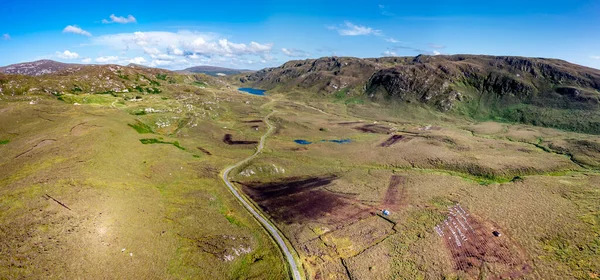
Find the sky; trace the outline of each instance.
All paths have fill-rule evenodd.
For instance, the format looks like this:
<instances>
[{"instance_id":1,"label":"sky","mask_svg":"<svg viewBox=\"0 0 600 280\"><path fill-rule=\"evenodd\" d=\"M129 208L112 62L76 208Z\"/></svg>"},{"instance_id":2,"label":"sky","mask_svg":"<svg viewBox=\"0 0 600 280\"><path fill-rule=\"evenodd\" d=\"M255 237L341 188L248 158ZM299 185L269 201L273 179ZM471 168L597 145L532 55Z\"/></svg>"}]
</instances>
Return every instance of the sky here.
<instances>
[{"instance_id":1,"label":"sky","mask_svg":"<svg viewBox=\"0 0 600 280\"><path fill-rule=\"evenodd\" d=\"M47 59L70 63L123 64L133 63L175 70L200 65L207 65L248 69L258 69L280 65L290 60L335 56L367 57L460 54L477 54L559 58L570 62L600 69L600 1L594 0L527 0L484 1L464 0L391 1L387 0L343 1L308 0L296 1L236 1L164 1L149 0L141 1L108 0L98 1L2 0L0 7L0 65Z\"/></svg>"}]
</instances>

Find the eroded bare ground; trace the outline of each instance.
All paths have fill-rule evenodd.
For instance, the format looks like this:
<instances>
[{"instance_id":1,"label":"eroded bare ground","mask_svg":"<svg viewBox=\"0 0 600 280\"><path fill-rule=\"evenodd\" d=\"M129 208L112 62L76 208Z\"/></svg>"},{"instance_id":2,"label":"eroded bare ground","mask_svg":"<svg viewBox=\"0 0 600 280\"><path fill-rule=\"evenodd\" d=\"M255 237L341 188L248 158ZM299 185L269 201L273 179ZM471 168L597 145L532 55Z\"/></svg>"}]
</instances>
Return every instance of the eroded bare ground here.
<instances>
[{"instance_id":1,"label":"eroded bare ground","mask_svg":"<svg viewBox=\"0 0 600 280\"><path fill-rule=\"evenodd\" d=\"M256 144L259 142L257 141L239 140L233 140L233 136L230 134L225 134L223 138L223 142L229 145L245 145Z\"/></svg>"},{"instance_id":2,"label":"eroded bare ground","mask_svg":"<svg viewBox=\"0 0 600 280\"><path fill-rule=\"evenodd\" d=\"M399 175L391 175L389 185L384 198L382 206L382 209L396 209L401 206L405 205L407 203L406 190L406 178Z\"/></svg>"},{"instance_id":3,"label":"eroded bare ground","mask_svg":"<svg viewBox=\"0 0 600 280\"><path fill-rule=\"evenodd\" d=\"M334 175L327 175L318 177L302 178L287 178L279 181L266 183L256 182L237 182L248 195L273 219L277 222L292 226L297 225L307 225L318 223L319 225L312 229L311 237L288 236L296 242L295 249L300 250L308 265L308 269L314 279L345 279L350 277L346 259L354 257L383 241L389 236L395 233L394 223L375 215L377 210L373 207L362 203L351 195L329 191L325 188L338 178ZM389 193L385 201L391 206L399 201L403 192L398 193L396 189L403 183L403 178L399 176L392 176Z\"/></svg>"},{"instance_id":4,"label":"eroded bare ground","mask_svg":"<svg viewBox=\"0 0 600 280\"><path fill-rule=\"evenodd\" d=\"M391 127L379 124L365 124L365 125L354 127L354 129L365 133L388 134L389 134L393 131Z\"/></svg>"},{"instance_id":5,"label":"eroded bare ground","mask_svg":"<svg viewBox=\"0 0 600 280\"><path fill-rule=\"evenodd\" d=\"M383 147L389 147L397 143L398 142L406 142L411 140L412 138L411 136L403 135L392 135L385 141L383 142L378 146Z\"/></svg>"},{"instance_id":6,"label":"eroded bare ground","mask_svg":"<svg viewBox=\"0 0 600 280\"><path fill-rule=\"evenodd\" d=\"M487 279L508 279L519 278L532 271L531 265L526 263L525 254L520 250L518 246L514 245L498 226L489 221L485 221L471 214L458 204L448 209L449 213L447 219L435 227L437 234L443 239L447 249L451 256L454 263L454 269L462 271L475 278L479 275L488 275Z\"/></svg>"},{"instance_id":7,"label":"eroded bare ground","mask_svg":"<svg viewBox=\"0 0 600 280\"><path fill-rule=\"evenodd\" d=\"M331 174L326 176L307 178L288 178L284 180L270 183L250 182L239 183L243 186L244 192L248 194L261 208L278 222L290 224L293 223L302 223L319 219L324 219L327 224L340 224L355 221L364 215L364 210L371 207L358 204L353 201L351 197L333 193L323 188L337 178Z\"/></svg>"}]
</instances>

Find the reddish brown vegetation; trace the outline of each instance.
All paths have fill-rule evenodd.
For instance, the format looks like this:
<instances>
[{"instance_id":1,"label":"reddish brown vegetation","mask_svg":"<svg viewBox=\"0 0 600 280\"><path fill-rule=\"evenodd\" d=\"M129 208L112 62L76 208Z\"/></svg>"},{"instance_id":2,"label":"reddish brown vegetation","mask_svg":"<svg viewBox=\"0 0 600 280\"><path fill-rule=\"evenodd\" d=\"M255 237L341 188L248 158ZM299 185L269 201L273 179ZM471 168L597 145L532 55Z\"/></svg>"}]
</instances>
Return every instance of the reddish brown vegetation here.
<instances>
[{"instance_id":1,"label":"reddish brown vegetation","mask_svg":"<svg viewBox=\"0 0 600 280\"><path fill-rule=\"evenodd\" d=\"M402 135L393 135L385 141L378 146L383 147L389 147L398 142L403 142L408 141L413 138L408 136Z\"/></svg>"},{"instance_id":2,"label":"reddish brown vegetation","mask_svg":"<svg viewBox=\"0 0 600 280\"><path fill-rule=\"evenodd\" d=\"M481 274L482 270L493 266L493 270L487 271L485 273L491 276L487 279L499 279L516 278L528 273L531 271L531 267L525 263L525 258L521 250L511 243L509 239L504 235L500 236L494 236L493 231L499 229L489 223L480 220L463 209L460 205L449 208L448 218L434 228L439 236L443 238L448 249L453 258L456 270L463 271L473 277Z\"/></svg>"},{"instance_id":3,"label":"reddish brown vegetation","mask_svg":"<svg viewBox=\"0 0 600 280\"><path fill-rule=\"evenodd\" d=\"M359 127L354 127L354 129L367 133L386 134L390 134L391 132L390 127L385 126L383 125L371 124L367 124Z\"/></svg>"},{"instance_id":4,"label":"reddish brown vegetation","mask_svg":"<svg viewBox=\"0 0 600 280\"><path fill-rule=\"evenodd\" d=\"M224 139L223 137L223 142L229 145L241 145L252 144L256 144L259 142L257 141L236 141L232 140L232 135L230 134L225 134Z\"/></svg>"},{"instance_id":5,"label":"reddish brown vegetation","mask_svg":"<svg viewBox=\"0 0 600 280\"><path fill-rule=\"evenodd\" d=\"M354 121L356 122L339 122L338 125L346 126L347 125L351 125L360 124L363 122Z\"/></svg>"},{"instance_id":6,"label":"reddish brown vegetation","mask_svg":"<svg viewBox=\"0 0 600 280\"><path fill-rule=\"evenodd\" d=\"M207 155L212 155L209 151L201 147L197 147L197 149L201 151Z\"/></svg>"},{"instance_id":7,"label":"reddish brown vegetation","mask_svg":"<svg viewBox=\"0 0 600 280\"><path fill-rule=\"evenodd\" d=\"M249 182L241 183L243 191L247 194L267 213L276 221L290 224L295 223L318 220L330 224L347 224L365 217L371 215L369 207L357 203L352 199L348 197L328 191L323 188L336 179L336 176L324 176L322 177L300 178L290 178L281 181L268 183L256 182Z\"/></svg>"},{"instance_id":8,"label":"reddish brown vegetation","mask_svg":"<svg viewBox=\"0 0 600 280\"><path fill-rule=\"evenodd\" d=\"M383 207L387 209L396 209L402 205L406 202L406 188L405 186L406 182L406 178L402 176L396 175L391 175L389 185L383 201Z\"/></svg>"}]
</instances>

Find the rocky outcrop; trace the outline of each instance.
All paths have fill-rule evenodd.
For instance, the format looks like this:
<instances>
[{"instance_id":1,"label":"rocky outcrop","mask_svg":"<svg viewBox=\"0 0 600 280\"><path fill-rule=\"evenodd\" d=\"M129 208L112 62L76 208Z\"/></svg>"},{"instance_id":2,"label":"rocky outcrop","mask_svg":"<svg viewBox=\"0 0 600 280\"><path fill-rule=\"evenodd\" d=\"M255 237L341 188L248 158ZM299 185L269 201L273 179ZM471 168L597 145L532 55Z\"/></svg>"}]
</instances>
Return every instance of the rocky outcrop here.
<instances>
[{"instance_id":1,"label":"rocky outcrop","mask_svg":"<svg viewBox=\"0 0 600 280\"><path fill-rule=\"evenodd\" d=\"M453 56L418 56L408 63L377 71L366 83L366 93L373 97L377 95L399 100L418 101L434 106L443 111L450 110L457 101L461 101L462 94L459 90L468 90L482 96L484 100L494 100L495 104L507 105L521 103L528 103L547 107L569 109L593 109L598 107L598 90L600 90L600 71L568 63L564 61L551 59L462 55Z\"/></svg>"},{"instance_id":2,"label":"rocky outcrop","mask_svg":"<svg viewBox=\"0 0 600 280\"><path fill-rule=\"evenodd\" d=\"M76 64L71 64L63 63L51 60L38 60L38 61L15 64L9 65L4 67L0 67L0 72L7 74L18 74L30 76L38 76L46 74L50 74L64 69L82 65Z\"/></svg>"},{"instance_id":3,"label":"rocky outcrop","mask_svg":"<svg viewBox=\"0 0 600 280\"><path fill-rule=\"evenodd\" d=\"M290 61L279 67L265 69L239 77L239 82L250 84L254 87L258 87L269 90L278 87L284 89L308 89L322 93L331 93L346 88L363 87L365 82L374 72L383 67L378 63L368 60L346 57L325 57L318 59L313 59L298 61Z\"/></svg>"}]
</instances>

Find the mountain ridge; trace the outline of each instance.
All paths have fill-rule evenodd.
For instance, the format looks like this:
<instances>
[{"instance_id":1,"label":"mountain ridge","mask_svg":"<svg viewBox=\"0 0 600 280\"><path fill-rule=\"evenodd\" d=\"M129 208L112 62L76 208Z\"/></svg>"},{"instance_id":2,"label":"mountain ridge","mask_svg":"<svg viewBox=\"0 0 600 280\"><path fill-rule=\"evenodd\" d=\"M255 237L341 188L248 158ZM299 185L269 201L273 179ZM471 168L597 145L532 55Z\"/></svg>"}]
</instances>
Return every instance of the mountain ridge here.
<instances>
[{"instance_id":1,"label":"mountain ridge","mask_svg":"<svg viewBox=\"0 0 600 280\"><path fill-rule=\"evenodd\" d=\"M327 57L315 59L289 61L278 67L268 68L234 77L240 84L278 92L302 91L323 96L351 96L381 103L410 103L421 104L439 111L462 115L480 120L493 119L526 123L596 134L600 134L600 70L579 65L556 59L509 56L463 55L420 55L413 57L389 57L375 58Z\"/></svg>"},{"instance_id":2,"label":"mountain ridge","mask_svg":"<svg viewBox=\"0 0 600 280\"><path fill-rule=\"evenodd\" d=\"M139 86L146 92L154 92L161 89L151 84L176 83L174 74L181 75L177 79L205 80L225 85L224 80L239 85L264 89L285 94L300 93L306 98L333 98L339 100L369 101L384 104L414 104L444 113L468 117L477 120L489 120L517 122L594 134L600 134L600 70L574 64L556 59L503 56L461 55L442 55L436 56L420 55L413 57L387 57L377 58L327 57L313 59L288 61L280 66L213 79L197 76L202 74L182 74L176 71L138 66L65 64L47 60L20 64L22 68L11 66L2 68L2 72L43 77L39 79L32 77L12 78L9 73L0 75L0 82L5 83L3 91L13 94L32 92L58 93L71 91L96 92L117 92L124 89L131 90ZM200 68L206 70L223 70L215 67ZM23 82L5 84L12 80Z\"/></svg>"},{"instance_id":3,"label":"mountain ridge","mask_svg":"<svg viewBox=\"0 0 600 280\"><path fill-rule=\"evenodd\" d=\"M51 74L67 68L91 66L100 65L98 64L88 64L68 63L60 62L48 59L39 60L12 64L0 67L0 73L9 74L18 74L30 76L38 76L46 74ZM126 66L128 67L149 68L153 68L185 74L205 74L213 76L222 76L240 74L254 71L255 70L243 69L237 69L215 66L202 65L190 67L179 70L171 70L153 67L139 64L131 63ZM104 65L113 65L111 64L101 64Z\"/></svg>"},{"instance_id":4,"label":"mountain ridge","mask_svg":"<svg viewBox=\"0 0 600 280\"><path fill-rule=\"evenodd\" d=\"M46 59L29 62L18 63L0 67L0 72L7 74L18 74L30 76L38 76L46 74L50 74L61 70L73 67L83 66L85 64L80 64L64 63L52 60Z\"/></svg>"}]
</instances>

